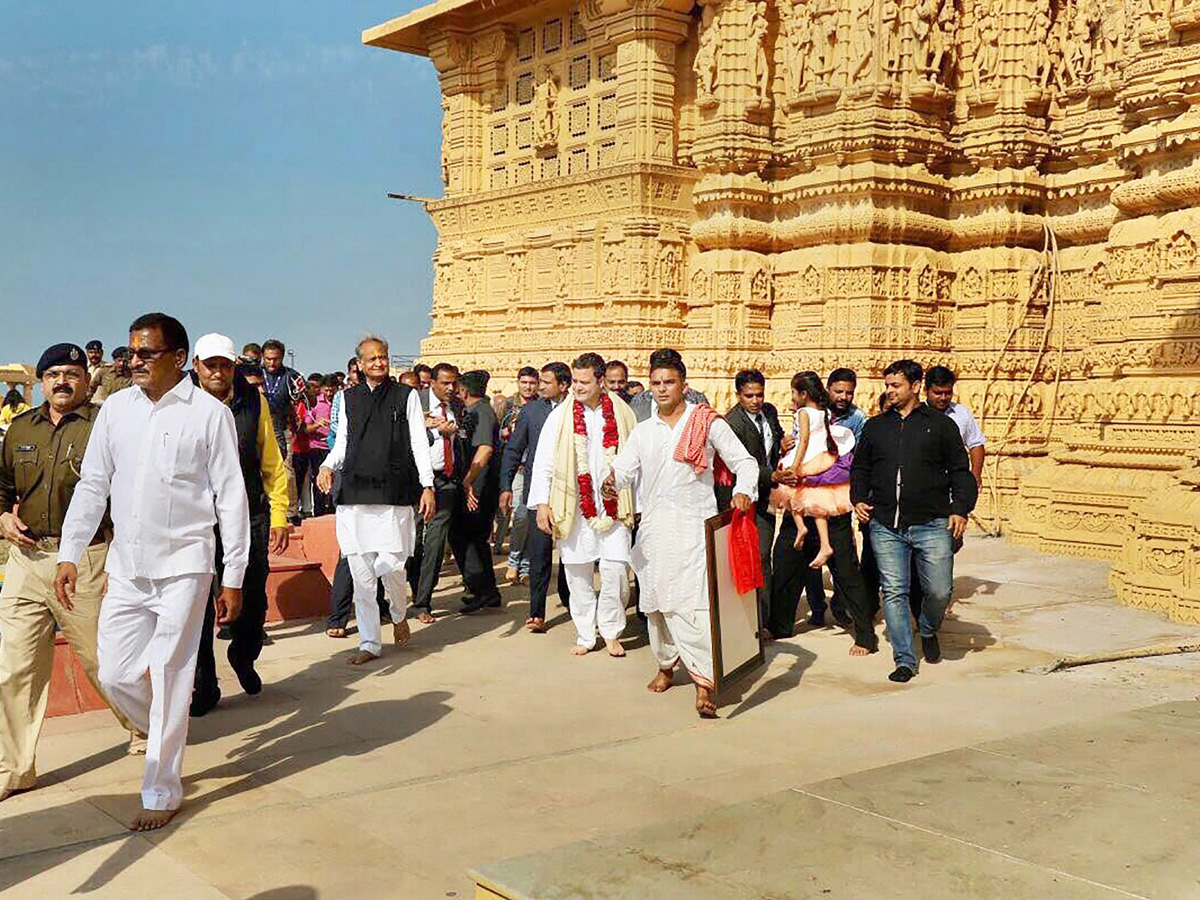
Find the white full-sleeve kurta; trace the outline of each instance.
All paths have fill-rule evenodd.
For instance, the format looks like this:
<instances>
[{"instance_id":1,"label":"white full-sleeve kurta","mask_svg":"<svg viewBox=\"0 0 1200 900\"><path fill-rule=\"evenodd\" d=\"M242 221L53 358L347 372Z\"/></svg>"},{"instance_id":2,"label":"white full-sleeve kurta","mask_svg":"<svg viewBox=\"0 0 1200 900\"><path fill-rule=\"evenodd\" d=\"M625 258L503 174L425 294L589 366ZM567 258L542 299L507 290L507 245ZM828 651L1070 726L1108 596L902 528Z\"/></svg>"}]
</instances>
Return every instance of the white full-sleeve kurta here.
<instances>
[{"instance_id":1,"label":"white full-sleeve kurta","mask_svg":"<svg viewBox=\"0 0 1200 900\"><path fill-rule=\"evenodd\" d=\"M705 450L709 466L699 474L691 464L674 460L674 451L697 406L688 402L684 415L673 428L661 419L656 406L650 418L638 424L611 466L618 490L636 483L638 509L643 514L630 560L641 584L640 607L643 612L683 612L708 609L709 600L705 541L705 521L718 513L714 490L713 459L718 454L736 477L734 492L757 499L758 464L722 418L711 423Z\"/></svg>"},{"instance_id":2,"label":"white full-sleeve kurta","mask_svg":"<svg viewBox=\"0 0 1200 900\"><path fill-rule=\"evenodd\" d=\"M240 588L248 562L250 538L247 495L239 460L234 420L229 408L184 378L155 403L136 385L109 397L97 415L81 468L81 475L63 524L58 560L77 564L100 524L110 499L115 536L106 561L106 572L119 578L159 580L176 576L214 574L216 543L214 526L220 526L224 556L223 587Z\"/></svg>"},{"instance_id":3,"label":"white full-sleeve kurta","mask_svg":"<svg viewBox=\"0 0 1200 900\"><path fill-rule=\"evenodd\" d=\"M336 533L340 550L346 556L368 553L387 553L406 558L412 555L416 541L416 507L379 504L338 504L335 513ZM415 390L409 393L405 414L408 423L410 444L422 488L433 488L434 478L420 398ZM348 415L343 414L333 447L322 465L340 472L345 464L351 423Z\"/></svg>"},{"instance_id":4,"label":"white full-sleeve kurta","mask_svg":"<svg viewBox=\"0 0 1200 900\"><path fill-rule=\"evenodd\" d=\"M566 539L557 542L562 562L566 564L588 563L603 560L629 563L631 551L630 529L620 521L604 534L597 534L584 517L578 503L572 528ZM559 431L566 416L573 416L574 401L569 400L558 405L549 415L540 434L530 483L528 504L531 509L549 503ZM597 511L603 508L600 489L607 466L603 444L604 421L602 407L593 410L584 405L584 416L588 434L588 457Z\"/></svg>"}]
</instances>

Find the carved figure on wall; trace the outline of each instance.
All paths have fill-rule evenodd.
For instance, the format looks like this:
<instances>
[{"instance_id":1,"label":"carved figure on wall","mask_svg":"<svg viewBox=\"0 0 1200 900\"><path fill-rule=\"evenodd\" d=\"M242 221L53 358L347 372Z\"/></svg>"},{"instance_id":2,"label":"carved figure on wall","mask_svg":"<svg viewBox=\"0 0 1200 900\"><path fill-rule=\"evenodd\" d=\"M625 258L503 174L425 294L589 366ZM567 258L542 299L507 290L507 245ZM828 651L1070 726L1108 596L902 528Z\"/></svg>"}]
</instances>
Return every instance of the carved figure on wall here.
<instances>
[{"instance_id":1,"label":"carved figure on wall","mask_svg":"<svg viewBox=\"0 0 1200 900\"><path fill-rule=\"evenodd\" d=\"M623 251L620 244L610 244L605 248L602 281L604 294L615 294L619 287L620 273L624 257Z\"/></svg>"},{"instance_id":2,"label":"carved figure on wall","mask_svg":"<svg viewBox=\"0 0 1200 900\"><path fill-rule=\"evenodd\" d=\"M819 61L813 69L826 85L835 87L835 74L838 68L838 7L835 0L815 0L822 5L815 8L812 13L814 31L819 37L818 47Z\"/></svg>"},{"instance_id":3,"label":"carved figure on wall","mask_svg":"<svg viewBox=\"0 0 1200 900\"><path fill-rule=\"evenodd\" d=\"M979 17L976 24L976 52L973 59L977 82L980 87L995 79L998 73L1000 29L1000 17L994 2L981 4L978 10Z\"/></svg>"},{"instance_id":4,"label":"carved figure on wall","mask_svg":"<svg viewBox=\"0 0 1200 900\"><path fill-rule=\"evenodd\" d=\"M556 247L555 262L555 294L557 298L565 299L569 294L573 273L573 248L569 245Z\"/></svg>"},{"instance_id":5,"label":"carved figure on wall","mask_svg":"<svg viewBox=\"0 0 1200 900\"><path fill-rule=\"evenodd\" d=\"M785 27L786 51L784 71L788 95L792 97L798 96L804 89L809 67L809 61L813 48L813 35L809 13L808 3L801 1L795 3L785 2L781 7L781 13Z\"/></svg>"},{"instance_id":6,"label":"carved figure on wall","mask_svg":"<svg viewBox=\"0 0 1200 900\"><path fill-rule=\"evenodd\" d=\"M441 126L442 143L441 148L441 176L444 185L449 186L450 182L450 173L449 160L451 141L451 110L450 101L447 96L442 103L443 116Z\"/></svg>"},{"instance_id":7,"label":"carved figure on wall","mask_svg":"<svg viewBox=\"0 0 1200 900\"><path fill-rule=\"evenodd\" d=\"M765 103L768 97L769 74L767 42L768 23L763 11L764 2L758 2L754 4L750 25L750 40L751 80L756 89L759 105Z\"/></svg>"},{"instance_id":8,"label":"carved figure on wall","mask_svg":"<svg viewBox=\"0 0 1200 900\"><path fill-rule=\"evenodd\" d=\"M1094 18L1091 12L1091 3L1086 0L1079 0L1071 17L1069 31L1064 42L1064 54L1066 74L1071 85L1078 85L1090 78L1093 68L1093 44Z\"/></svg>"},{"instance_id":9,"label":"carved figure on wall","mask_svg":"<svg viewBox=\"0 0 1200 900\"><path fill-rule=\"evenodd\" d=\"M1101 17L1098 23L1100 47L1103 70L1106 75L1113 74L1124 57L1125 53L1126 22L1125 9L1125 0L1107 0Z\"/></svg>"},{"instance_id":10,"label":"carved figure on wall","mask_svg":"<svg viewBox=\"0 0 1200 900\"><path fill-rule=\"evenodd\" d=\"M721 41L720 24L713 6L703 4L698 39L698 47L693 65L697 83L697 93L699 98L715 103L715 93L718 85L719 71L718 58L719 46Z\"/></svg>"},{"instance_id":11,"label":"carved figure on wall","mask_svg":"<svg viewBox=\"0 0 1200 900\"><path fill-rule=\"evenodd\" d=\"M666 244L661 250L658 261L658 271L659 288L662 293L676 294L680 291L681 267L681 248L676 244Z\"/></svg>"},{"instance_id":12,"label":"carved figure on wall","mask_svg":"<svg viewBox=\"0 0 1200 900\"><path fill-rule=\"evenodd\" d=\"M527 261L525 253L511 253L508 257L509 292L512 301L521 301L524 297Z\"/></svg>"},{"instance_id":13,"label":"carved figure on wall","mask_svg":"<svg viewBox=\"0 0 1200 900\"><path fill-rule=\"evenodd\" d=\"M849 80L853 83L869 70L873 57L875 43L874 6L873 0L856 0L853 10L853 18L851 24L850 57L852 68L849 74Z\"/></svg>"},{"instance_id":14,"label":"carved figure on wall","mask_svg":"<svg viewBox=\"0 0 1200 900\"><path fill-rule=\"evenodd\" d=\"M884 0L881 13L881 21L883 32L883 64L886 74L894 79L900 75L900 44L901 23L900 8L897 0Z\"/></svg>"},{"instance_id":15,"label":"carved figure on wall","mask_svg":"<svg viewBox=\"0 0 1200 900\"><path fill-rule=\"evenodd\" d=\"M542 68L540 81L535 89L533 114L534 124L534 142L537 149L545 149L557 146L559 126L556 105L559 88L557 76L549 66Z\"/></svg>"}]
</instances>

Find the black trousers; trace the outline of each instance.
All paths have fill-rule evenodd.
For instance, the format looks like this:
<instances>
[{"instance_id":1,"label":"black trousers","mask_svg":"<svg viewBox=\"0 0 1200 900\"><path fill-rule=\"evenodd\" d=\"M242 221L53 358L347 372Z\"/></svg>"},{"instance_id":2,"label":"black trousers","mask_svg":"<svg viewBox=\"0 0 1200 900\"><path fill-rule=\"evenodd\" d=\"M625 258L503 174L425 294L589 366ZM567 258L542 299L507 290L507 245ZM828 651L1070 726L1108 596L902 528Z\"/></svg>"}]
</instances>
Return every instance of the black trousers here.
<instances>
[{"instance_id":1,"label":"black trousers","mask_svg":"<svg viewBox=\"0 0 1200 900\"><path fill-rule=\"evenodd\" d=\"M525 556L529 560L530 618L546 619L546 603L553 565L554 540L536 525L534 510L530 510L531 519L524 547ZM560 564L557 583L560 602L565 606L569 605L569 592L563 567Z\"/></svg>"},{"instance_id":2,"label":"black trousers","mask_svg":"<svg viewBox=\"0 0 1200 900\"><path fill-rule=\"evenodd\" d=\"M423 525L418 551L413 558L414 569L418 572L417 585L413 598L413 607L432 613L432 595L437 585L454 514L458 504L459 486L455 483L444 479L439 475L435 475L435 488L436 510L432 518Z\"/></svg>"},{"instance_id":3,"label":"black trousers","mask_svg":"<svg viewBox=\"0 0 1200 900\"><path fill-rule=\"evenodd\" d=\"M805 519L807 531L801 551L794 548L797 533L795 524L790 516L784 516L779 536L774 548L772 592L768 628L776 638L793 636L800 591L805 583L810 563L815 557L819 548L819 542L812 519ZM841 590L846 602L846 610L853 624L856 645L871 650L877 649L878 642L869 613L869 601L859 565L853 538L851 513L828 519L830 539L834 552L828 563L835 583Z\"/></svg>"},{"instance_id":4,"label":"black trousers","mask_svg":"<svg viewBox=\"0 0 1200 900\"><path fill-rule=\"evenodd\" d=\"M266 586L268 573L268 546L269 522L265 519L251 521L251 537L249 558L242 588L243 605L239 617L230 624L231 639L227 652L230 663L236 667L252 665L258 658L262 650L263 630L267 608ZM224 566L222 545L218 534L216 554L216 571L205 612L204 625L201 634L193 689L200 694L211 694L218 687L214 650L215 596L220 592Z\"/></svg>"},{"instance_id":5,"label":"black trousers","mask_svg":"<svg viewBox=\"0 0 1200 900\"><path fill-rule=\"evenodd\" d=\"M330 603L330 614L327 621L327 628L335 628L344 629L353 614L353 582L345 556L339 556L331 588ZM382 622L391 617L390 606L385 596L382 580L377 582L377 598Z\"/></svg>"},{"instance_id":6,"label":"black trousers","mask_svg":"<svg viewBox=\"0 0 1200 900\"><path fill-rule=\"evenodd\" d=\"M467 509L465 490L459 492L455 512L451 519L449 535L452 551L460 569L468 598L492 599L500 596L495 574L491 540L492 529L498 504L498 483L481 485L478 508L473 511Z\"/></svg>"},{"instance_id":7,"label":"black trousers","mask_svg":"<svg viewBox=\"0 0 1200 900\"><path fill-rule=\"evenodd\" d=\"M769 511L765 512L756 509L756 522L759 538L759 549L764 578L764 586L757 591L760 627L764 627L769 620L773 575L773 549L775 525L775 515Z\"/></svg>"}]
</instances>

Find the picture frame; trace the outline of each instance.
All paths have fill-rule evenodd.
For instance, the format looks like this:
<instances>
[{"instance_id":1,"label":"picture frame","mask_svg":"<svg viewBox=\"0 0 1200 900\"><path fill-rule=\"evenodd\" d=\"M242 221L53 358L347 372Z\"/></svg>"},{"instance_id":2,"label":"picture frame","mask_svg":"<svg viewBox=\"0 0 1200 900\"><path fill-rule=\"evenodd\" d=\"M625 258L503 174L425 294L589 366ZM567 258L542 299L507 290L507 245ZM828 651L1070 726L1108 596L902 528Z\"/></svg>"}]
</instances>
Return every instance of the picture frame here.
<instances>
[{"instance_id":1,"label":"picture frame","mask_svg":"<svg viewBox=\"0 0 1200 900\"><path fill-rule=\"evenodd\" d=\"M707 575L709 587L709 608L713 650L715 690L719 695L766 662L759 618L757 590L738 595L734 586L729 547L734 510L729 509L705 521Z\"/></svg>"}]
</instances>

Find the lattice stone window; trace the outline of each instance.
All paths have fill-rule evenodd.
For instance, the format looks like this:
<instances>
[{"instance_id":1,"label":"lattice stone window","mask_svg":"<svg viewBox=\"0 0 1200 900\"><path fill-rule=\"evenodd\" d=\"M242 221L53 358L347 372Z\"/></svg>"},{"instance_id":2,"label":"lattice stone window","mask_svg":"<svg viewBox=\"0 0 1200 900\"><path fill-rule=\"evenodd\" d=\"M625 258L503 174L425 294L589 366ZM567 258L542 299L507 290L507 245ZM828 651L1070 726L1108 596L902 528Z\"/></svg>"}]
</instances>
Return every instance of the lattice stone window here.
<instances>
[{"instance_id":1,"label":"lattice stone window","mask_svg":"<svg viewBox=\"0 0 1200 900\"><path fill-rule=\"evenodd\" d=\"M509 87L506 82L497 89L493 103L493 111L498 112L505 110L509 102Z\"/></svg>"},{"instance_id":2,"label":"lattice stone window","mask_svg":"<svg viewBox=\"0 0 1200 900\"><path fill-rule=\"evenodd\" d=\"M611 165L616 162L616 148L615 141L610 141L599 144L597 156L597 166L600 167Z\"/></svg>"},{"instance_id":3,"label":"lattice stone window","mask_svg":"<svg viewBox=\"0 0 1200 900\"><path fill-rule=\"evenodd\" d=\"M494 155L503 155L507 152L508 130L507 123L498 123L492 126L491 137L491 142L492 150Z\"/></svg>"},{"instance_id":4,"label":"lattice stone window","mask_svg":"<svg viewBox=\"0 0 1200 900\"><path fill-rule=\"evenodd\" d=\"M590 58L585 55L572 58L569 67L569 86L573 89L585 89L588 85L590 77Z\"/></svg>"},{"instance_id":5,"label":"lattice stone window","mask_svg":"<svg viewBox=\"0 0 1200 900\"><path fill-rule=\"evenodd\" d=\"M572 45L579 45L587 42L587 31L583 24L582 19L578 11L572 13L570 21L570 40Z\"/></svg>"},{"instance_id":6,"label":"lattice stone window","mask_svg":"<svg viewBox=\"0 0 1200 900\"><path fill-rule=\"evenodd\" d=\"M547 156L541 160L541 178L545 179L558 177L559 173L559 160L557 154Z\"/></svg>"},{"instance_id":7,"label":"lattice stone window","mask_svg":"<svg viewBox=\"0 0 1200 900\"><path fill-rule=\"evenodd\" d=\"M597 119L600 130L610 130L616 126L617 122L617 97L615 93L601 96L598 103L598 112Z\"/></svg>"},{"instance_id":8,"label":"lattice stone window","mask_svg":"<svg viewBox=\"0 0 1200 900\"><path fill-rule=\"evenodd\" d=\"M519 61L527 61L533 58L535 53L535 31L532 29L527 29L520 32L518 36L517 47L517 57Z\"/></svg>"},{"instance_id":9,"label":"lattice stone window","mask_svg":"<svg viewBox=\"0 0 1200 900\"><path fill-rule=\"evenodd\" d=\"M568 125L571 136L580 137L587 133L589 125L589 120L588 105L586 101L573 104L569 110Z\"/></svg>"},{"instance_id":10,"label":"lattice stone window","mask_svg":"<svg viewBox=\"0 0 1200 900\"><path fill-rule=\"evenodd\" d=\"M534 77L533 72L523 72L518 75L516 79L516 99L518 104L522 105L526 105L532 102L534 91Z\"/></svg>"},{"instance_id":11,"label":"lattice stone window","mask_svg":"<svg viewBox=\"0 0 1200 900\"><path fill-rule=\"evenodd\" d=\"M602 81L614 81L617 77L617 64L616 53L613 51L598 57L598 72L599 76Z\"/></svg>"},{"instance_id":12,"label":"lattice stone window","mask_svg":"<svg viewBox=\"0 0 1200 900\"><path fill-rule=\"evenodd\" d=\"M563 24L561 19L551 19L544 24L543 31L543 53L549 54L554 53L560 50L562 45L563 31Z\"/></svg>"},{"instance_id":13,"label":"lattice stone window","mask_svg":"<svg viewBox=\"0 0 1200 900\"><path fill-rule=\"evenodd\" d=\"M494 190L506 188L508 186L507 169L504 165L492 168L490 188Z\"/></svg>"},{"instance_id":14,"label":"lattice stone window","mask_svg":"<svg viewBox=\"0 0 1200 900\"><path fill-rule=\"evenodd\" d=\"M532 147L532 118L527 116L517 120L516 125L515 136L517 149L522 150Z\"/></svg>"},{"instance_id":15,"label":"lattice stone window","mask_svg":"<svg viewBox=\"0 0 1200 900\"><path fill-rule=\"evenodd\" d=\"M586 147L572 149L568 158L568 174L579 174L587 171L588 159L588 151Z\"/></svg>"},{"instance_id":16,"label":"lattice stone window","mask_svg":"<svg viewBox=\"0 0 1200 900\"><path fill-rule=\"evenodd\" d=\"M533 166L532 161L527 161L518 164L515 168L514 181L514 185L522 185L531 183L533 179Z\"/></svg>"}]
</instances>

